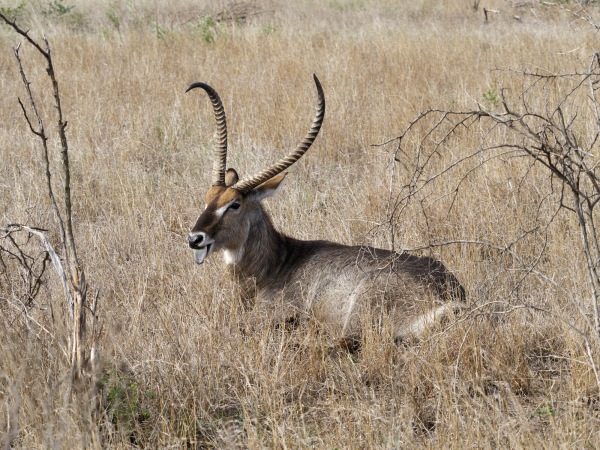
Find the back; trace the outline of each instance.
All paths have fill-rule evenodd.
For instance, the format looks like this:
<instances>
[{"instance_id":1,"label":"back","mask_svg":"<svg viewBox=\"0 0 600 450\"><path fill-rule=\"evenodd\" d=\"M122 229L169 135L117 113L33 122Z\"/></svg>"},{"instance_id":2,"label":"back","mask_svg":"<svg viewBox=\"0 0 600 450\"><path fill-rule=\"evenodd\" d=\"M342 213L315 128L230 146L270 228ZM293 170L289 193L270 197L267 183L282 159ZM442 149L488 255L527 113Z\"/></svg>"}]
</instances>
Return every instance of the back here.
<instances>
[{"instance_id":1,"label":"back","mask_svg":"<svg viewBox=\"0 0 600 450\"><path fill-rule=\"evenodd\" d=\"M362 246L347 246L326 241L303 241L285 237L286 256L278 272L277 282L261 290L261 302L267 302L276 307L279 313L289 315L293 312L312 315L336 337L356 337L363 326L362 322L366 316L378 320L383 317L389 317L396 338L412 333L425 316L436 311L442 313L446 311L445 305L454 305L465 301L465 292L456 278L441 262L428 257L418 257L404 253L400 254L392 251Z\"/></svg>"}]
</instances>

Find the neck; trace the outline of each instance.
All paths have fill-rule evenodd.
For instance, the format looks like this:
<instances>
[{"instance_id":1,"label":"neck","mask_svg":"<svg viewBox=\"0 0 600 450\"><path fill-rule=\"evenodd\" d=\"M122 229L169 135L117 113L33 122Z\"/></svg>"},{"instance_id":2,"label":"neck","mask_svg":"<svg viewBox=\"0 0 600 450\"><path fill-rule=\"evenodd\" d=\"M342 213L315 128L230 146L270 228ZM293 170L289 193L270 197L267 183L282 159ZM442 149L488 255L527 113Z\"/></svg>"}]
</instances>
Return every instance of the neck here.
<instances>
[{"instance_id":1,"label":"neck","mask_svg":"<svg viewBox=\"0 0 600 450\"><path fill-rule=\"evenodd\" d=\"M267 213L261 208L256 218L250 225L248 237L243 246L236 250L228 250L225 254L225 260L230 266L235 276L244 279L251 278L255 280L258 288L263 289L273 282L274 277L281 265L284 255L282 248L285 242L284 238L274 227Z\"/></svg>"}]
</instances>

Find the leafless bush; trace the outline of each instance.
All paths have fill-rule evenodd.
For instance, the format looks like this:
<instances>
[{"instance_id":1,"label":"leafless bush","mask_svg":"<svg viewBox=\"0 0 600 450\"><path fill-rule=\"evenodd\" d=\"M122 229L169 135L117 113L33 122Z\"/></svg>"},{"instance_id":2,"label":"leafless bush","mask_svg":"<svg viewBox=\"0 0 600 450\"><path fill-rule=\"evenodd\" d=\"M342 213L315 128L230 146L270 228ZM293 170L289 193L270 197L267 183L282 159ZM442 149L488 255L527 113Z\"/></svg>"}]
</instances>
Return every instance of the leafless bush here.
<instances>
[{"instance_id":1,"label":"leafless bush","mask_svg":"<svg viewBox=\"0 0 600 450\"><path fill-rule=\"evenodd\" d=\"M580 251L584 256L587 273L589 297L583 299L557 283L539 267L542 253L530 260L523 257L515 249L516 242L528 234L539 232L539 227L528 230L516 241L500 244L469 239L452 241L456 243L478 245L509 255L519 266L524 278L532 276L552 285L566 296L579 313L580 325L568 313L559 318L581 337L599 388L598 359L600 336L600 238L597 224L600 199L600 159L597 154L600 137L600 107L598 96L600 85L600 53L593 53L588 66L582 70L566 73L504 71L511 81L518 81L519 91L500 88L497 92L486 92L486 105L479 103L471 110L453 110L431 109L422 112L398 136L383 144L397 144L393 156L396 164L401 164L406 173L412 174L410 179L395 196L390 193L389 207L391 227L396 222L395 218L431 184L440 177L452 173L458 174L451 196L456 198L463 184L475 172L483 168L492 161L501 158L524 160L526 167L524 179L528 178L533 170L542 169L549 181L550 191L543 201L555 200L554 211L549 218L546 227L563 211L575 217L580 233L580 248L574 249L573 261ZM481 135L481 146L440 169L432 169L433 161L442 156L449 141L467 132ZM549 312L535 304L524 304L523 307ZM435 245L445 245L451 242L436 242Z\"/></svg>"},{"instance_id":2,"label":"leafless bush","mask_svg":"<svg viewBox=\"0 0 600 450\"><path fill-rule=\"evenodd\" d=\"M38 292L42 274L46 266L47 256L42 260L41 269L33 268L38 266L33 258L24 252L14 239L15 234L21 232L40 238L62 282L68 309L73 325L70 343L70 357L72 381L81 380L88 370L88 362L92 365L95 361L95 345L88 351L86 344L86 312L90 308L87 303L87 285L82 267L78 259L73 230L69 156L69 149L66 132L67 121L64 119L58 83L54 70L49 41L44 37L42 46L14 21L0 12L0 18L26 40L44 59L47 65L46 71L51 83L60 144L61 166L59 175L52 173L50 152L45 124L35 100L34 95L20 56L20 45L13 49L26 93L27 107L19 97L18 103L32 134L38 138L41 145L46 192L52 206L60 238L59 248L64 256L65 270L61 259L53 248L43 230L19 224L13 224L3 231L2 239L7 243L2 248L2 252L11 256L25 273L25 281L31 285L27 290L29 304ZM53 186L53 179L56 175L63 178L62 193L58 193ZM95 318L95 303L91 306L93 320ZM92 333L92 342L94 337L95 329ZM91 323L95 326L95 319Z\"/></svg>"}]
</instances>

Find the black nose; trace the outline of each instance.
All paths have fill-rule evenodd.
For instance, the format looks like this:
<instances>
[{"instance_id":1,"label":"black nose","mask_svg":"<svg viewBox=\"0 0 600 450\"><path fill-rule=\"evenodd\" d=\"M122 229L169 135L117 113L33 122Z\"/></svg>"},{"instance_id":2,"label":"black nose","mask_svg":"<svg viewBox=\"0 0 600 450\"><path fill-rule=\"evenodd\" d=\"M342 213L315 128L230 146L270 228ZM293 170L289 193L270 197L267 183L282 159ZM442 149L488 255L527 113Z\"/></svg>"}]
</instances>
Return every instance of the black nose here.
<instances>
[{"instance_id":1,"label":"black nose","mask_svg":"<svg viewBox=\"0 0 600 450\"><path fill-rule=\"evenodd\" d=\"M201 234L190 234L188 237L188 242L189 246L193 249L197 249L201 247L204 240L204 236Z\"/></svg>"}]
</instances>

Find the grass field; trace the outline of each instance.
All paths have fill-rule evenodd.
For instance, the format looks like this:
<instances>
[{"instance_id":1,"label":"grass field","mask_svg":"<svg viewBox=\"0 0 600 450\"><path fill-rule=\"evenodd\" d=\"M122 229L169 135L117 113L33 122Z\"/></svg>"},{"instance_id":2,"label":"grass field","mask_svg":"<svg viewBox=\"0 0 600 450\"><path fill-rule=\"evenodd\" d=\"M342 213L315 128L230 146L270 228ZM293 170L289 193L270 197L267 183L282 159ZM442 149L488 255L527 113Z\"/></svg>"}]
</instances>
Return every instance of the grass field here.
<instances>
[{"instance_id":1,"label":"grass field","mask_svg":"<svg viewBox=\"0 0 600 450\"><path fill-rule=\"evenodd\" d=\"M36 40L43 30L51 45L65 113L70 147L75 237L89 285L88 296L98 298L100 371L97 375L98 394L69 395L69 321L61 283L49 263L38 294L30 298L27 273L7 252L0 253L0 440L4 448L595 448L600 446L600 396L595 368L600 362L600 338L584 325L594 312L576 215L559 206L561 193L544 169L525 158L503 157L456 162L487 143L511 139L504 129L462 128L434 155L422 176L432 181L406 198L418 145L431 123L418 122L397 154L397 143L373 146L398 136L418 114L428 108L472 110L477 103L494 109L502 88L519 98L523 70L568 73L585 71L598 44L598 30L565 10L578 4L561 1L562 9L533 2L518 9L503 1L445 1L390 2L383 0L212 2L60 1L9 3L1 10L13 14ZM267 317L259 318L243 304L218 254L197 267L187 244L187 233L201 210L211 178L214 119L210 102L202 92L183 93L189 83L200 80L211 84L223 98L229 126L229 163L244 176L256 172L294 147L307 131L314 112L313 72L320 76L328 106L322 132L306 156L291 168L285 188L266 204L278 229L295 237L403 249L440 258L465 285L471 313L411 344L395 345L378 329L366 330L358 354L335 348L315 323L303 323L291 331L272 327ZM0 29L0 224L20 223L45 229L54 245L60 240L46 191L39 144L29 130L18 103L25 94L12 48L24 40L4 25ZM54 169L60 164L52 98L43 60L26 44L19 50L48 129ZM12 236L40 269L45 252L39 241L22 233ZM592 109L580 107L576 125L583 137L595 123ZM484 22L483 7L500 11ZM593 2L587 7L592 19L599 9Z\"/></svg>"}]
</instances>

